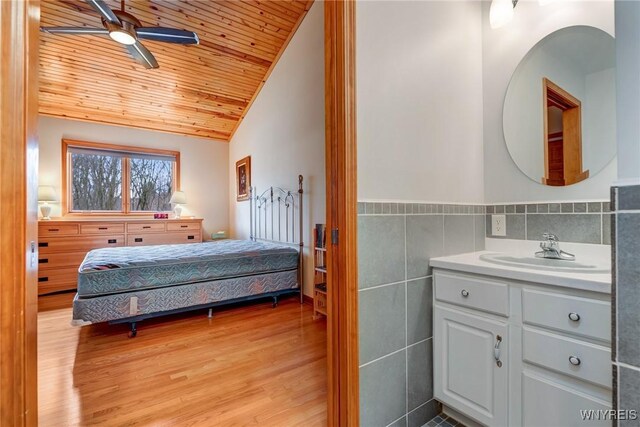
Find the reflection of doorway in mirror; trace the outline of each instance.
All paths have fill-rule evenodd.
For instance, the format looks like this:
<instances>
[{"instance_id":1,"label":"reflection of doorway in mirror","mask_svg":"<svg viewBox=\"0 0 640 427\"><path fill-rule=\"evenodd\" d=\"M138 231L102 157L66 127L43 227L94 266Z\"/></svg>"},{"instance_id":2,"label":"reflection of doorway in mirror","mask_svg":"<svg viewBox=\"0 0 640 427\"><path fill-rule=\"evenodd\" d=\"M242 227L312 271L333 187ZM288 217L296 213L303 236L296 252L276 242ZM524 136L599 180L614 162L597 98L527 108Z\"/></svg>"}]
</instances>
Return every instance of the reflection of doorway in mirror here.
<instances>
[{"instance_id":1,"label":"reflection of doorway in mirror","mask_svg":"<svg viewBox=\"0 0 640 427\"><path fill-rule=\"evenodd\" d=\"M542 179L542 183L553 186L565 186L579 182L589 177L589 170L582 171L582 128L581 121L582 109L580 100L546 78L543 78L543 111L545 175Z\"/></svg>"}]
</instances>

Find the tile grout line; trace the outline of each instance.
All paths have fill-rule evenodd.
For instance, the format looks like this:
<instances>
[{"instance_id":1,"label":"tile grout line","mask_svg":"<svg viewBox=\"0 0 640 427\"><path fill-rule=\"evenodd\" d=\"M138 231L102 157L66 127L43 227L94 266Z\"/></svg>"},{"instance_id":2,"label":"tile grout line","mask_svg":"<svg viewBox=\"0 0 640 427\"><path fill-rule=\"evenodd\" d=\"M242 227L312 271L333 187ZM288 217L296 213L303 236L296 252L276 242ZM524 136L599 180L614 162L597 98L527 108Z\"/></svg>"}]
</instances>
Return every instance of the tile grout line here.
<instances>
[{"instance_id":1,"label":"tile grout line","mask_svg":"<svg viewBox=\"0 0 640 427\"><path fill-rule=\"evenodd\" d=\"M394 355L405 350L405 348L401 348L385 355L379 357L363 364L359 365L359 368L362 368L372 364L386 358Z\"/></svg>"},{"instance_id":2,"label":"tile grout line","mask_svg":"<svg viewBox=\"0 0 640 427\"><path fill-rule=\"evenodd\" d=\"M637 366L629 364L622 362L612 362L615 366L631 370L635 371L640 372L640 366Z\"/></svg>"},{"instance_id":3,"label":"tile grout line","mask_svg":"<svg viewBox=\"0 0 640 427\"><path fill-rule=\"evenodd\" d=\"M404 259L405 281L405 350L405 416L407 416L409 404L408 403L408 391L409 387L408 382L409 382L408 369L409 371L408 362L408 271L407 248L407 218L405 215L404 222ZM408 420L406 420L405 425L407 424Z\"/></svg>"}]
</instances>

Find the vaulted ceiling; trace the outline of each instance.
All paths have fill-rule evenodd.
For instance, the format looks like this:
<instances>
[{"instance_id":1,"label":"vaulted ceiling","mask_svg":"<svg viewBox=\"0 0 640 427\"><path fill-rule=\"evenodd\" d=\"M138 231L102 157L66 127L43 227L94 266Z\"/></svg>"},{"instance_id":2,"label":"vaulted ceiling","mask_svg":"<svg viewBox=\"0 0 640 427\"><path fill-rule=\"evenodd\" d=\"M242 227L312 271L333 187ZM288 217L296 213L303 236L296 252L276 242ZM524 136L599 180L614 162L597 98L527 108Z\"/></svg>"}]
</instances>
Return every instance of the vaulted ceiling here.
<instances>
[{"instance_id":1,"label":"vaulted ceiling","mask_svg":"<svg viewBox=\"0 0 640 427\"><path fill-rule=\"evenodd\" d=\"M188 46L144 40L144 44L156 58L161 68L147 70L132 59L121 45L104 36L90 35L56 35L40 33L40 113L44 115L128 126L226 140L230 139L314 0L128 0L125 4L125 11L137 17L144 26L173 27L197 32L201 44ZM76 26L101 27L100 16L83 0L43 0L41 8L41 26ZM120 1L105 0L112 9L120 9Z\"/></svg>"}]
</instances>

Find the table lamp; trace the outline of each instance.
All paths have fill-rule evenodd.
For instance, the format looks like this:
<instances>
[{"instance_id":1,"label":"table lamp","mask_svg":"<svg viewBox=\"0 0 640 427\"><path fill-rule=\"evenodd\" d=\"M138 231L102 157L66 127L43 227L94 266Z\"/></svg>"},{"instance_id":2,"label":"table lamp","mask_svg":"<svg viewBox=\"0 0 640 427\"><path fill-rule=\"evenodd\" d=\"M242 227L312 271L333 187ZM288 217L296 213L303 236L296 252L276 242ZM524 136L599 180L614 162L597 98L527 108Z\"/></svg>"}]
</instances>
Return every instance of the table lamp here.
<instances>
[{"instance_id":1,"label":"table lamp","mask_svg":"<svg viewBox=\"0 0 640 427\"><path fill-rule=\"evenodd\" d=\"M57 199L54 187L50 186L38 186L38 201L42 203L40 207L41 212L42 216L42 220L50 220L51 207L48 203L57 201Z\"/></svg>"},{"instance_id":2,"label":"table lamp","mask_svg":"<svg viewBox=\"0 0 640 427\"><path fill-rule=\"evenodd\" d=\"M175 216L175 218L180 218L181 216L182 210L182 206L180 205L183 205L187 203L186 194L182 191L175 191L172 196L170 200L170 203L175 204L174 210Z\"/></svg>"}]
</instances>

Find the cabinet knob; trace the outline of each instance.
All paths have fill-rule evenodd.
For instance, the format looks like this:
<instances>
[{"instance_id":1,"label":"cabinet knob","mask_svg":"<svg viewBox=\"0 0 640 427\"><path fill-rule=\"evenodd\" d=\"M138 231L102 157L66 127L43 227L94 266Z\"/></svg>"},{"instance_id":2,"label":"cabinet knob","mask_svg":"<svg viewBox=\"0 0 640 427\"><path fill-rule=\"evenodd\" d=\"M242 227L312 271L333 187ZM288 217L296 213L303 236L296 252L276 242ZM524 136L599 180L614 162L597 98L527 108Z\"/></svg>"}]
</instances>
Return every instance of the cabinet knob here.
<instances>
[{"instance_id":1,"label":"cabinet knob","mask_svg":"<svg viewBox=\"0 0 640 427\"><path fill-rule=\"evenodd\" d=\"M573 321L578 321L580 320L580 316L579 314L574 312L570 312L568 315L569 319Z\"/></svg>"},{"instance_id":2,"label":"cabinet knob","mask_svg":"<svg viewBox=\"0 0 640 427\"><path fill-rule=\"evenodd\" d=\"M581 360L577 356L573 356L573 355L569 357L569 361L572 365L577 366L581 364Z\"/></svg>"},{"instance_id":3,"label":"cabinet knob","mask_svg":"<svg viewBox=\"0 0 640 427\"><path fill-rule=\"evenodd\" d=\"M461 295L464 297L468 297L469 295L469 291L468 291L465 289L464 288L461 292Z\"/></svg>"}]
</instances>

